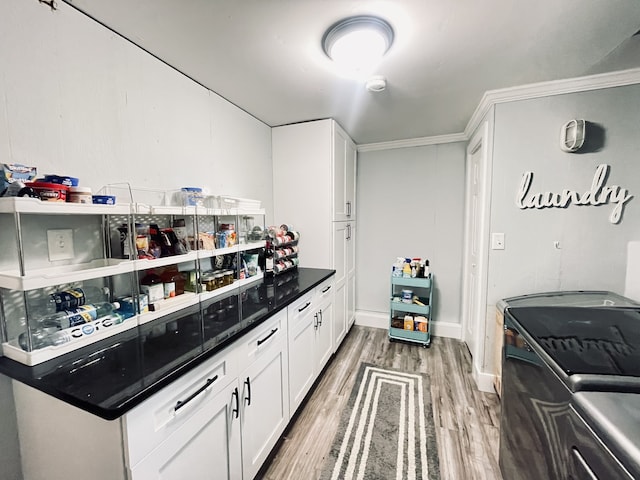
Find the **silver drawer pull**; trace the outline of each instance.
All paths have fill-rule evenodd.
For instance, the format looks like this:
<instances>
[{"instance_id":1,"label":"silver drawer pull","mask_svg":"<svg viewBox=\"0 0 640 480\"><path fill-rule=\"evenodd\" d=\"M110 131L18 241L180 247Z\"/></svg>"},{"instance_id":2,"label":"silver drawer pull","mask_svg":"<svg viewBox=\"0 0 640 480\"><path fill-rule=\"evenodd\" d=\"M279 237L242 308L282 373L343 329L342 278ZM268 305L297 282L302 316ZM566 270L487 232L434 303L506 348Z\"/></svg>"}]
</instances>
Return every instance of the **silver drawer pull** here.
<instances>
[{"instance_id":1,"label":"silver drawer pull","mask_svg":"<svg viewBox=\"0 0 640 480\"><path fill-rule=\"evenodd\" d=\"M330 290L332 286L330 285L328 286L320 292L323 294Z\"/></svg>"}]
</instances>

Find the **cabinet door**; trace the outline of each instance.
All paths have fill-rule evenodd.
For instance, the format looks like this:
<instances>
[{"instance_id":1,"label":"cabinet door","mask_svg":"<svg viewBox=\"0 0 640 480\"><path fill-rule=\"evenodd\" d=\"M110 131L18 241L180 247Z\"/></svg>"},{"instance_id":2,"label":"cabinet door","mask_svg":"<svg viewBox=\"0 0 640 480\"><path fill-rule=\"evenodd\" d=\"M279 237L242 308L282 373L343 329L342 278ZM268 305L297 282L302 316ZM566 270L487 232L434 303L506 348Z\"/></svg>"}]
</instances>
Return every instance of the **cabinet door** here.
<instances>
[{"instance_id":1,"label":"cabinet door","mask_svg":"<svg viewBox=\"0 0 640 480\"><path fill-rule=\"evenodd\" d=\"M334 306L332 297L328 297L318 308L316 313L314 314L316 326L314 329L315 333L314 355L315 359L315 367L314 381L327 363L333 352L332 332L333 322L333 314Z\"/></svg>"},{"instance_id":2,"label":"cabinet door","mask_svg":"<svg viewBox=\"0 0 640 480\"><path fill-rule=\"evenodd\" d=\"M347 282L344 282L338 286L337 282L334 287L335 288L334 297L334 306L332 314L333 320L332 330L333 340L333 351L335 352L342 342L346 334L347 330L346 305L347 299Z\"/></svg>"},{"instance_id":3,"label":"cabinet door","mask_svg":"<svg viewBox=\"0 0 640 480\"><path fill-rule=\"evenodd\" d=\"M334 123L333 146L333 167L332 171L333 177L333 196L334 212L333 221L340 221L348 219L348 206L347 190L346 186L347 182L347 161L346 157L347 139L346 135Z\"/></svg>"},{"instance_id":4,"label":"cabinet door","mask_svg":"<svg viewBox=\"0 0 640 480\"><path fill-rule=\"evenodd\" d=\"M332 267L336 270L335 279L335 283L336 285L344 283L346 281L347 271L347 261L351 244L347 241L349 229L347 222L334 222L333 225L334 230L333 239L334 262Z\"/></svg>"},{"instance_id":5,"label":"cabinet door","mask_svg":"<svg viewBox=\"0 0 640 480\"><path fill-rule=\"evenodd\" d=\"M347 139L345 149L345 200L347 207L347 219L356 219L356 175L357 153L356 146L351 140Z\"/></svg>"},{"instance_id":6,"label":"cabinet door","mask_svg":"<svg viewBox=\"0 0 640 480\"><path fill-rule=\"evenodd\" d=\"M242 479L240 424L238 413L239 401L237 387L237 382L233 382L216 395L178 430L158 447L149 454L131 470L131 480L182 480L186 478L209 479L213 480L224 479Z\"/></svg>"},{"instance_id":7,"label":"cabinet door","mask_svg":"<svg viewBox=\"0 0 640 480\"><path fill-rule=\"evenodd\" d=\"M313 297L313 292L304 296L301 300L288 307L288 334L289 390L290 407L292 414L296 410L315 380L314 357L308 353L313 351L316 333L318 325L318 320Z\"/></svg>"},{"instance_id":8,"label":"cabinet door","mask_svg":"<svg viewBox=\"0 0 640 480\"><path fill-rule=\"evenodd\" d=\"M348 222L346 228L346 235L345 258L345 264L346 276L351 276L355 275L355 261L356 251L355 247L356 243L355 241L356 229L356 222Z\"/></svg>"},{"instance_id":9,"label":"cabinet door","mask_svg":"<svg viewBox=\"0 0 640 480\"><path fill-rule=\"evenodd\" d=\"M355 274L348 277L347 281L346 290L346 330L348 331L355 322Z\"/></svg>"},{"instance_id":10,"label":"cabinet door","mask_svg":"<svg viewBox=\"0 0 640 480\"><path fill-rule=\"evenodd\" d=\"M274 347L269 350L269 354L261 357L246 369L239 379L241 390L241 402L242 454L243 474L245 479L253 479L276 443L289 421L288 382L287 369L286 346L285 342L280 342L279 348Z\"/></svg>"}]
</instances>

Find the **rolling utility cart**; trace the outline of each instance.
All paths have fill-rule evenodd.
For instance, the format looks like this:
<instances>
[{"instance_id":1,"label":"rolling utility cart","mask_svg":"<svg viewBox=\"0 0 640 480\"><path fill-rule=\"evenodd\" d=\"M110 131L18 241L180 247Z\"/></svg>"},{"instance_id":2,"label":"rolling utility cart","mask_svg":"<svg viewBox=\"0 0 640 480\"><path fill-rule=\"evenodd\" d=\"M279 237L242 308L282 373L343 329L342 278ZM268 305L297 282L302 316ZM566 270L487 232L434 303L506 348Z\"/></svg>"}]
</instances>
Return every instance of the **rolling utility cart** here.
<instances>
[{"instance_id":1,"label":"rolling utility cart","mask_svg":"<svg viewBox=\"0 0 640 480\"><path fill-rule=\"evenodd\" d=\"M430 323L432 319L432 301L433 277L431 274L426 278L411 277L411 278L391 276L391 285L390 316L389 337L390 341L399 340L420 343L426 348L430 346Z\"/></svg>"}]
</instances>

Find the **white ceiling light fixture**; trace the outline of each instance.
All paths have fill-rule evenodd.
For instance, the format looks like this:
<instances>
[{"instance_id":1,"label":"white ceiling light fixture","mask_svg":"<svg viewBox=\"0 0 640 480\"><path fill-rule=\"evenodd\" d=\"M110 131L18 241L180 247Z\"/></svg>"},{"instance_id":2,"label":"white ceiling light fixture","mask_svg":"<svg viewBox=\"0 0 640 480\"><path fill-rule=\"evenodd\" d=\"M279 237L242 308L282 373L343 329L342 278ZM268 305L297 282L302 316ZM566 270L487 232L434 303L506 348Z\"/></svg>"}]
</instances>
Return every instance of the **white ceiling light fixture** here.
<instances>
[{"instance_id":1,"label":"white ceiling light fixture","mask_svg":"<svg viewBox=\"0 0 640 480\"><path fill-rule=\"evenodd\" d=\"M346 18L332 25L325 33L322 39L323 50L329 58L345 69L365 77L370 75L381 59L393 43L394 33L390 24L382 18L364 15Z\"/></svg>"}]
</instances>

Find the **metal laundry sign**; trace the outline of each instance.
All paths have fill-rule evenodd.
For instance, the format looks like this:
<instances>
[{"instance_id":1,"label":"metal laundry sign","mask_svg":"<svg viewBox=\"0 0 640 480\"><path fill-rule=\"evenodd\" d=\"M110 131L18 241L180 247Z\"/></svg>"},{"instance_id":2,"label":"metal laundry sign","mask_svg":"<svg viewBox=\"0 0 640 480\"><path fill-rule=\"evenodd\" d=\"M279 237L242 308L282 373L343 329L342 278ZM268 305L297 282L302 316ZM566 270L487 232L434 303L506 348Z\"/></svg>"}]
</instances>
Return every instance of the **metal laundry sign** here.
<instances>
[{"instance_id":1,"label":"metal laundry sign","mask_svg":"<svg viewBox=\"0 0 640 480\"><path fill-rule=\"evenodd\" d=\"M529 171L523 174L516 197L516 204L520 209L541 208L566 208L571 204L581 206L596 206L610 203L615 205L609 217L610 222L616 224L621 220L625 204L633 197L628 190L617 185L605 186L610 166L605 164L597 166L590 189L581 193L575 190L565 189L558 193L551 192L529 193L533 179L533 172Z\"/></svg>"}]
</instances>

